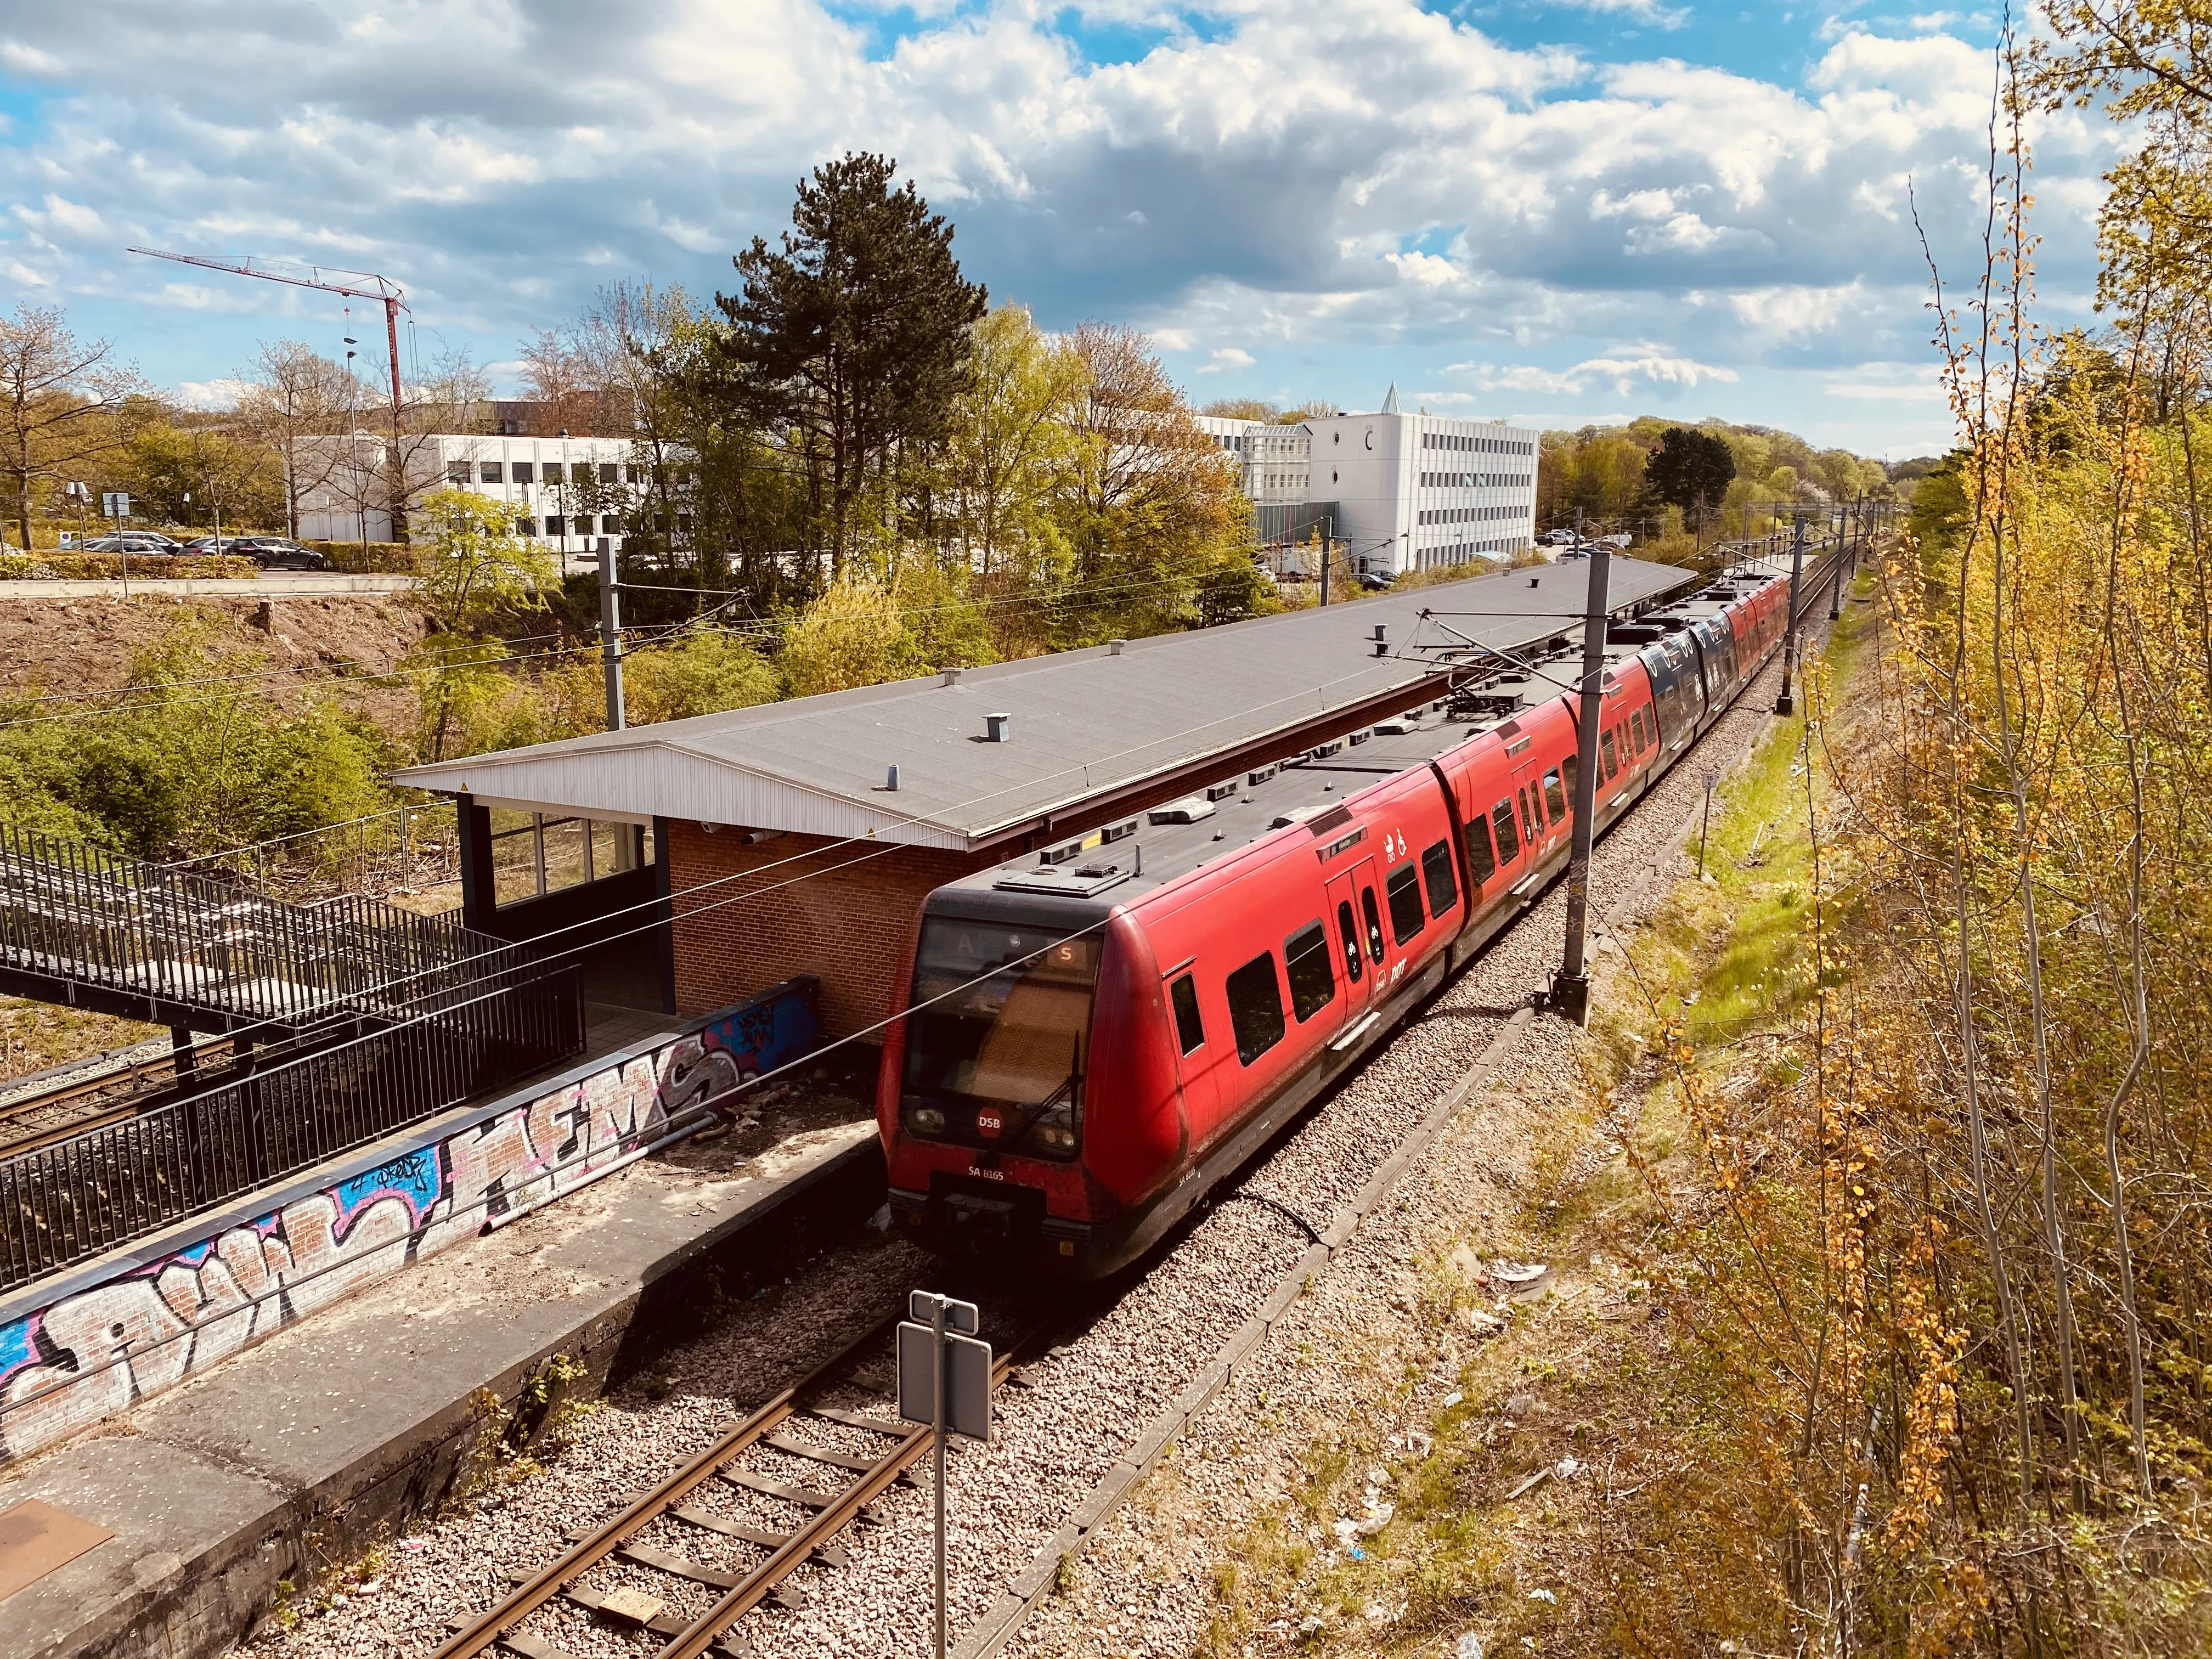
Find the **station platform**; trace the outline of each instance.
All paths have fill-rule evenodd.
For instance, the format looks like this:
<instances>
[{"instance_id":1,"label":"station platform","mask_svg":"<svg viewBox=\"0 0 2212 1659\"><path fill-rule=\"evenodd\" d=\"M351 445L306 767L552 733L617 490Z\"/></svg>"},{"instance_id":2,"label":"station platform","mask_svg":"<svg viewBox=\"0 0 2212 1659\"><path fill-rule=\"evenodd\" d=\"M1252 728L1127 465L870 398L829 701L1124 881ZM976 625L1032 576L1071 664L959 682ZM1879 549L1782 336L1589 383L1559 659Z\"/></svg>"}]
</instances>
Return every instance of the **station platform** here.
<instances>
[{"instance_id":1,"label":"station platform","mask_svg":"<svg viewBox=\"0 0 2212 1659\"><path fill-rule=\"evenodd\" d=\"M0 1522L0 1651L15 1659L195 1659L227 1651L269 1610L283 1579L301 1584L451 1496L481 1435L483 1390L510 1409L556 1353L586 1368L571 1389L593 1394L697 1331L708 1287L732 1289L774 1272L799 1240L858 1222L882 1202L884 1173L871 1119L823 1121L819 1111L763 1150L648 1158L343 1298L134 1407L0 1471L0 1516L27 1499L40 1504ZM8 1587L102 1532L109 1535L9 1593Z\"/></svg>"}]
</instances>

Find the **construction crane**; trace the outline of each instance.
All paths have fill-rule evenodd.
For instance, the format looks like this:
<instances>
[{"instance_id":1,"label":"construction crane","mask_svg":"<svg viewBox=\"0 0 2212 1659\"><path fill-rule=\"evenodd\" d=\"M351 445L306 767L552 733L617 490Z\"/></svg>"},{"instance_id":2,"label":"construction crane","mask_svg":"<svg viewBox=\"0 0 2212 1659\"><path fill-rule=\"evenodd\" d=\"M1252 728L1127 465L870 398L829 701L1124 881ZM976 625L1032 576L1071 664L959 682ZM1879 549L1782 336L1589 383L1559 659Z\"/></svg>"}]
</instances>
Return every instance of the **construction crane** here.
<instances>
[{"instance_id":1,"label":"construction crane","mask_svg":"<svg viewBox=\"0 0 2212 1659\"><path fill-rule=\"evenodd\" d=\"M310 265L312 278L258 268L252 259L234 262L140 247L128 247L125 252L203 268L380 302L387 325L394 477L392 532L399 537L402 505L398 474L403 464L398 453L404 425L404 398L398 348L397 319L399 310L407 309L402 288L379 274L338 270L330 274L357 279L363 286L322 280L324 269Z\"/></svg>"},{"instance_id":2,"label":"construction crane","mask_svg":"<svg viewBox=\"0 0 2212 1659\"><path fill-rule=\"evenodd\" d=\"M252 261L234 262L139 247L129 247L129 252L222 271L381 302L386 319L392 401L395 434L398 429L404 407L396 323L399 311L407 308L402 288L379 274L334 270L333 275L353 277L371 286L360 286L322 280L323 269L311 266L313 278L257 268Z\"/></svg>"}]
</instances>

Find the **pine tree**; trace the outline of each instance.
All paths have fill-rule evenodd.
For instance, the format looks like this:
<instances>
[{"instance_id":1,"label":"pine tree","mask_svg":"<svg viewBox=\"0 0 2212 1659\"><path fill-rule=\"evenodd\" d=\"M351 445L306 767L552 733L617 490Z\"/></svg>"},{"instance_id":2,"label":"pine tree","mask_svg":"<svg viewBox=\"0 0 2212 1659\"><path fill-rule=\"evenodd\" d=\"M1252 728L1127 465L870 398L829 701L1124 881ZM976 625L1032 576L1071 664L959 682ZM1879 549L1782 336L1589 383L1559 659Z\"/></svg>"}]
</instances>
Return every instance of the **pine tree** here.
<instances>
[{"instance_id":1,"label":"pine tree","mask_svg":"<svg viewBox=\"0 0 2212 1659\"><path fill-rule=\"evenodd\" d=\"M902 447L930 444L945 431L953 401L969 383L971 349L969 330L987 311L985 289L965 280L951 252L952 228L921 198L911 181L894 190L895 161L883 155L848 154L799 185L793 227L775 250L761 237L735 258L744 291L716 298L725 319L709 360L715 400L738 416L774 432L803 464L811 488L818 543L828 550L834 578L855 542L863 496L883 483Z\"/></svg>"}]
</instances>

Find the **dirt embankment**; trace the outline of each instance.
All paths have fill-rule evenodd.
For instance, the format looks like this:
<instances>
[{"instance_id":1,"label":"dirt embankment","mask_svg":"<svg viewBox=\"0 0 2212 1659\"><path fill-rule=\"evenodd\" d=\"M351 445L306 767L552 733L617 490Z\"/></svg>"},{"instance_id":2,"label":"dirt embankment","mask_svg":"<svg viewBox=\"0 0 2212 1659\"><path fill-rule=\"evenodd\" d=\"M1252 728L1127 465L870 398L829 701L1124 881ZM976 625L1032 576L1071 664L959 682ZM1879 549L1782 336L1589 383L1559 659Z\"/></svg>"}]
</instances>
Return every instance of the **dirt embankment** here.
<instances>
[{"instance_id":1,"label":"dirt embankment","mask_svg":"<svg viewBox=\"0 0 2212 1659\"><path fill-rule=\"evenodd\" d=\"M118 689L129 683L133 656L173 638L180 628L203 629L203 648L213 655L244 654L272 672L258 683L281 703L289 703L334 678L366 680L390 674L429 630L429 618L405 594L319 594L270 598L114 596L27 600L0 611L0 690L42 696ZM411 722L415 699L403 684L354 687L371 716L396 732Z\"/></svg>"}]
</instances>

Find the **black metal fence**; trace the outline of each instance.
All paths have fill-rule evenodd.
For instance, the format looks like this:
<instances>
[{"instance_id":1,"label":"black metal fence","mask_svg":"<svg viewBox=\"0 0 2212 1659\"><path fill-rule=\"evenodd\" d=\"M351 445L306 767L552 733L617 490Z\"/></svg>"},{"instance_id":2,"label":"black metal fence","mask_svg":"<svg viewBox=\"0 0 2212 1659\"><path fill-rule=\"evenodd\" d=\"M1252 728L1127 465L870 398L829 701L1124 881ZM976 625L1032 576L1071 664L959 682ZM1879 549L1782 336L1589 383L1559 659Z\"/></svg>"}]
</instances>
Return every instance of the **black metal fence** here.
<instances>
[{"instance_id":1,"label":"black metal fence","mask_svg":"<svg viewBox=\"0 0 2212 1659\"><path fill-rule=\"evenodd\" d=\"M204 1076L208 1086L185 1098L0 1159L0 1291L9 1290L240 1196L473 1097L510 1087L582 1049L586 1035L578 969L527 963L433 989L398 1024L359 1019L360 1035L301 1057L263 1066L249 1054Z\"/></svg>"},{"instance_id":2,"label":"black metal fence","mask_svg":"<svg viewBox=\"0 0 2212 1659\"><path fill-rule=\"evenodd\" d=\"M108 854L88 846L0 823L0 965L55 981L211 1012L234 1023L291 1024L338 1012L400 1014L423 998L532 961L532 952L442 917L422 916L383 902L349 895L310 906L283 904L207 877Z\"/></svg>"}]
</instances>

